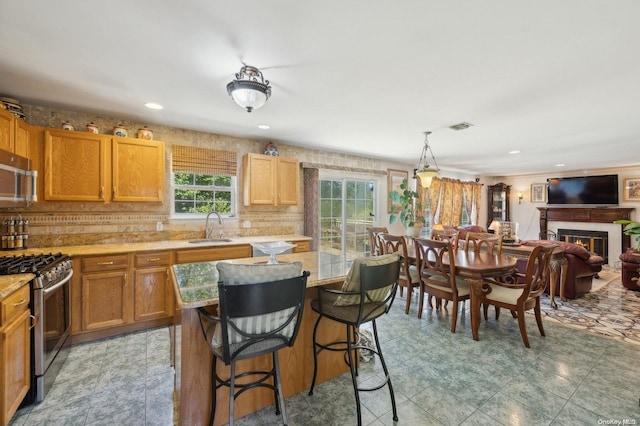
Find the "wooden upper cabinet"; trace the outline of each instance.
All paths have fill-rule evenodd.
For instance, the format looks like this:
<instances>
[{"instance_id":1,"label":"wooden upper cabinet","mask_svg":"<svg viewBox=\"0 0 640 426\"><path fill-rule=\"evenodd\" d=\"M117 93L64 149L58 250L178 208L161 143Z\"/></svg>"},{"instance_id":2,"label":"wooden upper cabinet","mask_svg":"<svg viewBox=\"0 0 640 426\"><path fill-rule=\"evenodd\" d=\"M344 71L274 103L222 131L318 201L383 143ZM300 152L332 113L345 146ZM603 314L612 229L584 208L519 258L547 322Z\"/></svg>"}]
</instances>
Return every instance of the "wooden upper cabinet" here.
<instances>
[{"instance_id":1,"label":"wooden upper cabinet","mask_svg":"<svg viewBox=\"0 0 640 426\"><path fill-rule=\"evenodd\" d=\"M137 139L113 138L112 143L113 154L112 158L113 196L113 201L128 201L159 202L163 201L165 181L165 159L163 142Z\"/></svg>"},{"instance_id":2,"label":"wooden upper cabinet","mask_svg":"<svg viewBox=\"0 0 640 426\"><path fill-rule=\"evenodd\" d=\"M299 201L299 160L251 153L243 156L244 205L297 205Z\"/></svg>"},{"instance_id":3,"label":"wooden upper cabinet","mask_svg":"<svg viewBox=\"0 0 640 426\"><path fill-rule=\"evenodd\" d=\"M13 120L13 116L7 111L3 109L0 109L0 149L2 149L14 153L14 143L13 126L12 124Z\"/></svg>"},{"instance_id":4,"label":"wooden upper cabinet","mask_svg":"<svg viewBox=\"0 0 640 426\"><path fill-rule=\"evenodd\" d=\"M107 201L105 193L107 182L106 169L108 140L106 136L80 132L72 132L60 130L49 130L45 132L44 175L44 199L52 201Z\"/></svg>"},{"instance_id":5,"label":"wooden upper cabinet","mask_svg":"<svg viewBox=\"0 0 640 426\"><path fill-rule=\"evenodd\" d=\"M164 175L165 169L164 142L126 138L113 138L106 135L50 129L45 132L44 177L44 199L51 201L93 201L106 202L115 201L138 202L163 201L164 196L165 180Z\"/></svg>"},{"instance_id":6,"label":"wooden upper cabinet","mask_svg":"<svg viewBox=\"0 0 640 426\"><path fill-rule=\"evenodd\" d=\"M29 142L30 126L25 122L16 117L14 120L14 152L15 154L26 158L30 158L29 147Z\"/></svg>"}]
</instances>

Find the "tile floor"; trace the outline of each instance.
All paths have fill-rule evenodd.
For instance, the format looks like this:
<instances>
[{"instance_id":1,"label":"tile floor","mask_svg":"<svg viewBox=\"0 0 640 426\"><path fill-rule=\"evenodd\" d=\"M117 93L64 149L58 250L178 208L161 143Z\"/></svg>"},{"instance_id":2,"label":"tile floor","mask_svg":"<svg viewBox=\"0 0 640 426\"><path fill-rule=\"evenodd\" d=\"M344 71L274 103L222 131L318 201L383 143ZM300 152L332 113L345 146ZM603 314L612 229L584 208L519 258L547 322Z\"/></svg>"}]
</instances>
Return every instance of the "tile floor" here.
<instances>
[{"instance_id":1,"label":"tile floor","mask_svg":"<svg viewBox=\"0 0 640 426\"><path fill-rule=\"evenodd\" d=\"M413 304L409 315L405 315L402 300L398 300L388 316L379 321L379 329L396 396L400 425L526 425L531 424L574 425L623 424L640 424L640 346L594 333L567 327L552 321L545 321L546 338L540 336L532 316L526 319L532 349L524 348L515 320L508 315L482 322L479 342L471 340L468 310L460 317L456 335L449 332L450 311L425 310L421 321L416 318L417 305ZM40 405L22 409L10 425L174 425L172 396L173 371L168 365L168 329L162 328L73 347L70 356L47 399ZM348 373L319 386L311 397L305 391L286 400L289 425L356 425L355 402ZM388 391L384 389L362 395L363 423L367 425L393 425ZM278 425L281 421L270 406L235 423L239 425ZM361 365L360 381L375 382L380 376L379 364L373 361ZM638 322L637 316L630 321Z\"/></svg>"}]
</instances>

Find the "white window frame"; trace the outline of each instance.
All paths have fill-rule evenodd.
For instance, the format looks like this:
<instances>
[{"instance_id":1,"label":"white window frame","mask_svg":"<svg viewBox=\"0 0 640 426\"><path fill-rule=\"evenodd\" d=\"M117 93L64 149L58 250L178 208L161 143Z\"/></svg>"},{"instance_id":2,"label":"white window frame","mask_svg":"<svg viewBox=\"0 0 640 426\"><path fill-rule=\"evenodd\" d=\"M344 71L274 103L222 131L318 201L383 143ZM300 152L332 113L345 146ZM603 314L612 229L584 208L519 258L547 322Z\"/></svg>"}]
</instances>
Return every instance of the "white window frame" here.
<instances>
[{"instance_id":1,"label":"white window frame","mask_svg":"<svg viewBox=\"0 0 640 426\"><path fill-rule=\"evenodd\" d=\"M191 185L175 185L175 173L171 171L171 180L170 184L171 190L171 208L170 219L178 219L182 220L187 219L194 219L201 220L206 218L207 214L205 213L175 213L175 189L183 189L202 190L203 186ZM237 217L237 176L231 176L231 186L230 191L231 195L230 199L231 209L231 213L219 213L224 218L230 218ZM227 187L212 187L212 191L226 191Z\"/></svg>"}]
</instances>

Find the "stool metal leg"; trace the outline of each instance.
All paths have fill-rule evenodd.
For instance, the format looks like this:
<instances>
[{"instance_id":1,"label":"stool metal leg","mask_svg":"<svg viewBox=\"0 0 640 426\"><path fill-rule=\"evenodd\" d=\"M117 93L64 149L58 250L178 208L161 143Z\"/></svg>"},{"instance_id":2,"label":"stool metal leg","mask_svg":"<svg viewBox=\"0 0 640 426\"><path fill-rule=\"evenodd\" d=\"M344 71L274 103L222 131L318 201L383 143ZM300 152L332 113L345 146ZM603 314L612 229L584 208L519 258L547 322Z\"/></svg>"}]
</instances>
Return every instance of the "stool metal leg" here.
<instances>
[{"instance_id":1,"label":"stool metal leg","mask_svg":"<svg viewBox=\"0 0 640 426\"><path fill-rule=\"evenodd\" d=\"M346 326L347 332L347 351L352 382L354 390L356 402L357 414L357 421L358 426L361 426L362 422L361 417L361 408L360 404L359 391L356 377L357 373L355 365L353 358L352 339L352 327L349 325Z\"/></svg>"},{"instance_id":2,"label":"stool metal leg","mask_svg":"<svg viewBox=\"0 0 640 426\"><path fill-rule=\"evenodd\" d=\"M317 375L318 364L317 361L317 356L319 351L315 348L317 347L316 338L317 331L320 321L323 316L319 315L314 327L313 334L313 344L314 366L314 370L313 374L312 381L308 395L313 395L313 392Z\"/></svg>"},{"instance_id":3,"label":"stool metal leg","mask_svg":"<svg viewBox=\"0 0 640 426\"><path fill-rule=\"evenodd\" d=\"M235 366L235 361L231 361L231 370L229 382L230 393L229 404L229 415L230 419L229 422L229 426L234 426L234 413L235 391L235 377L236 373L235 369L236 365Z\"/></svg>"},{"instance_id":4,"label":"stool metal leg","mask_svg":"<svg viewBox=\"0 0 640 426\"><path fill-rule=\"evenodd\" d=\"M380 345L378 336L377 327L374 319L372 322L374 338L379 357L386 377L386 381L388 386L392 405L393 417L393 421L398 421L397 411L396 406L395 397L391 381L390 375L385 362Z\"/></svg>"},{"instance_id":5,"label":"stool metal leg","mask_svg":"<svg viewBox=\"0 0 640 426\"><path fill-rule=\"evenodd\" d=\"M281 414L283 423L284 426L288 425L287 420L285 404L282 387L280 375L279 359L277 352L273 352L273 362L275 370L274 379L274 383L276 387L275 396L276 410L276 414Z\"/></svg>"},{"instance_id":6,"label":"stool metal leg","mask_svg":"<svg viewBox=\"0 0 640 426\"><path fill-rule=\"evenodd\" d=\"M217 358L213 355L211 366L212 371L211 394L212 395L211 400L211 406L209 424L211 426L213 426L214 422L215 413L216 407L216 397L217 383L216 364Z\"/></svg>"}]
</instances>

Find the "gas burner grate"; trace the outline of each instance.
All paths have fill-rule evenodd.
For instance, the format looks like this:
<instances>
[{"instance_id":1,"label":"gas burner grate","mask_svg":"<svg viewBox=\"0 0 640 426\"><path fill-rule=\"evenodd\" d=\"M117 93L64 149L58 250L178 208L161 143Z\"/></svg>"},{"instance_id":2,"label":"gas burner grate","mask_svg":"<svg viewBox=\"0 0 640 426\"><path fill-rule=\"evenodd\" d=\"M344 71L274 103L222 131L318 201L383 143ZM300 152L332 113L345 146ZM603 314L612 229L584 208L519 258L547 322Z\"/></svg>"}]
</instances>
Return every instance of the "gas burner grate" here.
<instances>
[{"instance_id":1,"label":"gas burner grate","mask_svg":"<svg viewBox=\"0 0 640 426\"><path fill-rule=\"evenodd\" d=\"M27 255L7 257L0 257L0 275L4 275L26 273L39 273L61 260L64 260L67 256L60 253L51 254L33 255Z\"/></svg>"}]
</instances>

